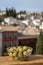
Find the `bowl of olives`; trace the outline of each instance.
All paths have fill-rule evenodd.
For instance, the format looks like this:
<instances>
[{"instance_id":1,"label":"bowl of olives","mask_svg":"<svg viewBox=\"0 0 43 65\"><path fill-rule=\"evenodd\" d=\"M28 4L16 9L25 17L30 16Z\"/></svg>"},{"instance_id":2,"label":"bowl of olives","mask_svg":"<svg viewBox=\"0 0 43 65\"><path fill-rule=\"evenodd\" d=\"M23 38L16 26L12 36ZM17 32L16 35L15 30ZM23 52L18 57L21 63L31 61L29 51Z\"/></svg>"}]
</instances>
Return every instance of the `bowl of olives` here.
<instances>
[{"instance_id":1,"label":"bowl of olives","mask_svg":"<svg viewBox=\"0 0 43 65\"><path fill-rule=\"evenodd\" d=\"M17 47L11 47L7 49L8 53L8 55L17 60L27 60L27 59L29 56L29 54L30 56L33 50L33 48L25 46L19 46Z\"/></svg>"}]
</instances>

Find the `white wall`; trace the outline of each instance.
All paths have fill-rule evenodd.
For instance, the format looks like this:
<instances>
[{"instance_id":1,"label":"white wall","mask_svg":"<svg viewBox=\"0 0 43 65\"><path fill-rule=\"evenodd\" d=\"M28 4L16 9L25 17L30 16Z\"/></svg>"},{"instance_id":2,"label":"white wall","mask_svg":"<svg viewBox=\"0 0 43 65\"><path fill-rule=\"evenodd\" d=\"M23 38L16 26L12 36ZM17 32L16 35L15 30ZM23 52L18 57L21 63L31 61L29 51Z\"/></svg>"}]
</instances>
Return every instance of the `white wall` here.
<instances>
[{"instance_id":1,"label":"white wall","mask_svg":"<svg viewBox=\"0 0 43 65\"><path fill-rule=\"evenodd\" d=\"M2 32L0 32L0 57L2 54Z\"/></svg>"}]
</instances>

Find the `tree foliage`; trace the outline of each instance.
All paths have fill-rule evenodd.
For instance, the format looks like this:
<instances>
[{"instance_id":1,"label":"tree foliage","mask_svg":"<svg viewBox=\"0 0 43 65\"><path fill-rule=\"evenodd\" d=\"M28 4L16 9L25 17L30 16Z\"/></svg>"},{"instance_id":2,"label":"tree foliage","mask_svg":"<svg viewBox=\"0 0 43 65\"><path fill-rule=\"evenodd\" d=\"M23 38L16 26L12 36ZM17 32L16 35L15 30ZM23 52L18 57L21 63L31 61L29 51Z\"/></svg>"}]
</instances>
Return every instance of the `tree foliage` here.
<instances>
[{"instance_id":1,"label":"tree foliage","mask_svg":"<svg viewBox=\"0 0 43 65\"><path fill-rule=\"evenodd\" d=\"M16 14L17 16L16 11L14 8L10 9L6 8L6 14L7 18L9 16L15 17L16 19Z\"/></svg>"},{"instance_id":2,"label":"tree foliage","mask_svg":"<svg viewBox=\"0 0 43 65\"><path fill-rule=\"evenodd\" d=\"M43 16L43 12L41 12L42 14L42 18Z\"/></svg>"},{"instance_id":3,"label":"tree foliage","mask_svg":"<svg viewBox=\"0 0 43 65\"><path fill-rule=\"evenodd\" d=\"M26 14L26 13L25 9L24 11L21 11L17 14Z\"/></svg>"},{"instance_id":4,"label":"tree foliage","mask_svg":"<svg viewBox=\"0 0 43 65\"><path fill-rule=\"evenodd\" d=\"M1 23L3 20L4 19L0 18L0 25Z\"/></svg>"},{"instance_id":5,"label":"tree foliage","mask_svg":"<svg viewBox=\"0 0 43 65\"><path fill-rule=\"evenodd\" d=\"M21 15L20 20L24 20L24 17L22 16Z\"/></svg>"},{"instance_id":6,"label":"tree foliage","mask_svg":"<svg viewBox=\"0 0 43 65\"><path fill-rule=\"evenodd\" d=\"M41 31L39 36L37 40L36 49L36 54L43 54L43 32Z\"/></svg>"}]
</instances>

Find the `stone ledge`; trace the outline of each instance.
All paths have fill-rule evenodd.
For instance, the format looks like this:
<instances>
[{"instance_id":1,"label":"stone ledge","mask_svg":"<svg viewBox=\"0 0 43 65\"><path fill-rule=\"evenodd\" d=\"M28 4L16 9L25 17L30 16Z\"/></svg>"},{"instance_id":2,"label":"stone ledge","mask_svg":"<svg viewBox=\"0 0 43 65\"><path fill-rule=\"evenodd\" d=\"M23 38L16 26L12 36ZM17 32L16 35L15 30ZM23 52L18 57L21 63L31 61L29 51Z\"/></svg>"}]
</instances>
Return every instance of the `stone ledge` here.
<instances>
[{"instance_id":1,"label":"stone ledge","mask_svg":"<svg viewBox=\"0 0 43 65\"><path fill-rule=\"evenodd\" d=\"M4 56L0 57L0 65L43 65L43 55L31 55L30 57L29 55L28 61L25 61L15 60L12 58L8 56Z\"/></svg>"}]
</instances>

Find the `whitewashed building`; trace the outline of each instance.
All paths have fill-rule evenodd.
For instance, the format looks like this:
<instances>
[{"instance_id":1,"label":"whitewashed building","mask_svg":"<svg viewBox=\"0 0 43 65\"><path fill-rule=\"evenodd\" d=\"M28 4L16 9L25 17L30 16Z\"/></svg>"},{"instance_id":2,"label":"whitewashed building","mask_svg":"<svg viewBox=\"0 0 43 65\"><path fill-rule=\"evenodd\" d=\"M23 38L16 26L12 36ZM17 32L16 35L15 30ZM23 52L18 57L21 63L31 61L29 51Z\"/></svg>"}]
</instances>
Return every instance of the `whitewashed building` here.
<instances>
[{"instance_id":1,"label":"whitewashed building","mask_svg":"<svg viewBox=\"0 0 43 65\"><path fill-rule=\"evenodd\" d=\"M40 26L40 30L41 28L43 31L43 21Z\"/></svg>"},{"instance_id":2,"label":"whitewashed building","mask_svg":"<svg viewBox=\"0 0 43 65\"><path fill-rule=\"evenodd\" d=\"M4 19L4 22L8 24L9 25L17 22L16 18L12 17L8 17Z\"/></svg>"},{"instance_id":3,"label":"whitewashed building","mask_svg":"<svg viewBox=\"0 0 43 65\"><path fill-rule=\"evenodd\" d=\"M40 26L40 19L36 19L31 22L36 26Z\"/></svg>"}]
</instances>

